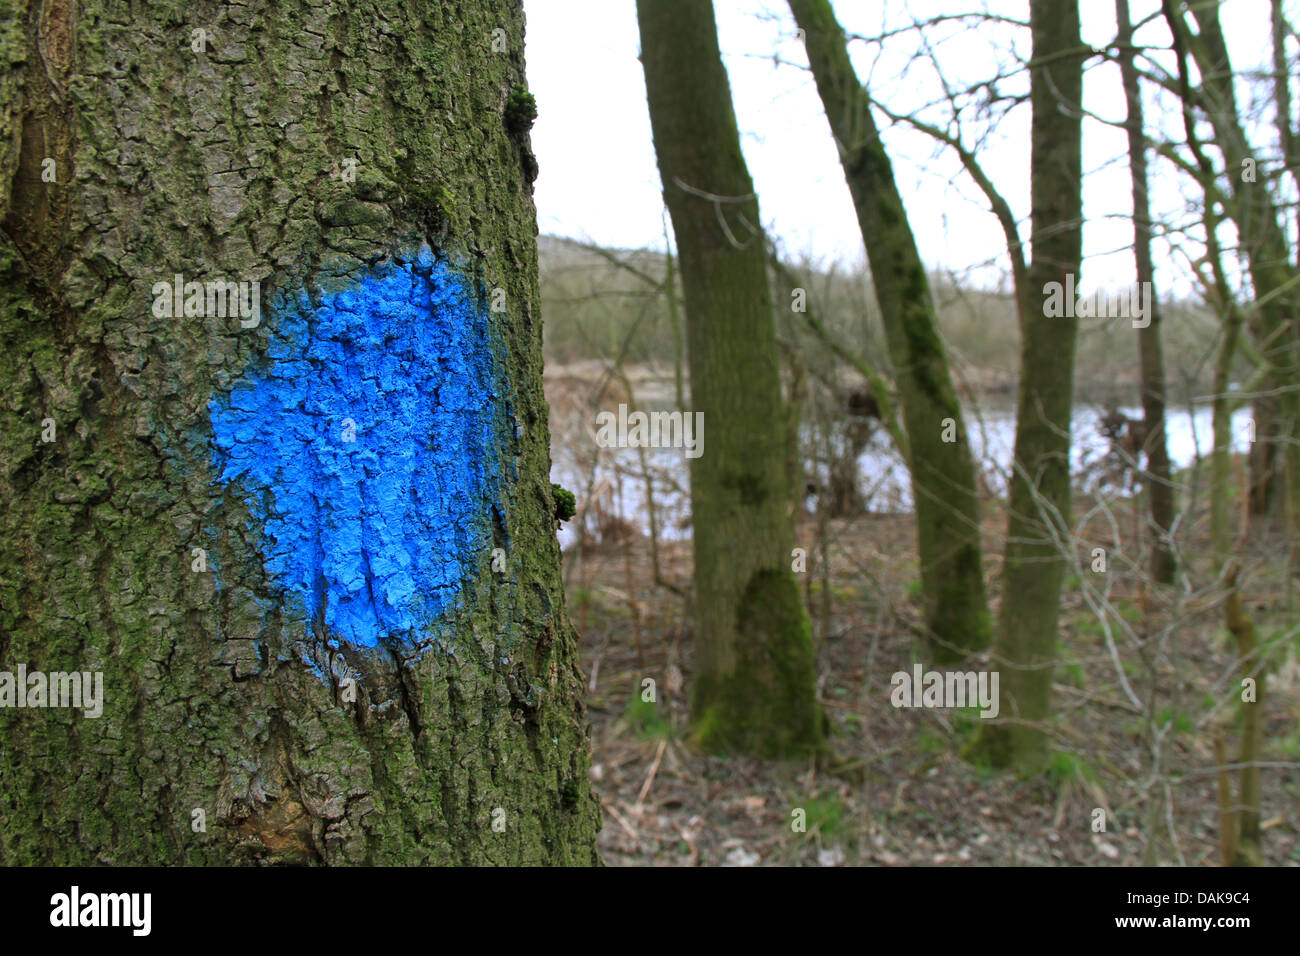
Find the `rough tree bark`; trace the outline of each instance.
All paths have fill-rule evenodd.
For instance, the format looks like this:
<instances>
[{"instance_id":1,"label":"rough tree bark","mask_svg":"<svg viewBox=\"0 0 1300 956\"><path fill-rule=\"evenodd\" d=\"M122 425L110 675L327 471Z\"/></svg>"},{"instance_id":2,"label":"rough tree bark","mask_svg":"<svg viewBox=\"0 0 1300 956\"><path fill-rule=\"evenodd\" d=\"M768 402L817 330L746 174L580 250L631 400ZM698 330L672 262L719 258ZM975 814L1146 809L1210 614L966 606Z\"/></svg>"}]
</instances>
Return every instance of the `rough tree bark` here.
<instances>
[{"instance_id":1,"label":"rough tree bark","mask_svg":"<svg viewBox=\"0 0 1300 956\"><path fill-rule=\"evenodd\" d=\"M0 670L103 672L103 710L0 707L0 861L6 864L285 863L594 863L598 810L588 786L589 749L574 634L564 613L542 387L529 98L523 90L523 12L517 0L232 5L192 10L180 4L26 2L0 28L0 432L0 494L7 511L0 543ZM244 284L246 310L212 293L218 280Z\"/></svg>"},{"instance_id":2,"label":"rough tree bark","mask_svg":"<svg viewBox=\"0 0 1300 956\"><path fill-rule=\"evenodd\" d=\"M1043 722L1050 713L1050 690L1056 656L1060 596L1069 539L1071 494L1069 459L1077 321L1071 308L1062 315L1049 315L1045 303L1023 315L1020 382L1001 601L993 663L1000 671L1000 718L997 724L984 724L967 754L998 767L1014 765L1032 770L1047 758L1048 741ZM1077 1L1031 0L1032 57L1031 76L1031 258L1028 287L1048 299L1050 287L1078 289L1082 226L1081 177L1081 102L1083 53Z\"/></svg>"},{"instance_id":3,"label":"rough tree bark","mask_svg":"<svg viewBox=\"0 0 1300 956\"><path fill-rule=\"evenodd\" d=\"M694 564L695 679L690 703L694 739L706 750L792 759L821 749L823 720L817 703L811 628L790 567L794 532L774 318L758 204L743 157L710 0L640 0L637 5L650 116L665 199L673 223L686 308L688 362L692 410L703 413L707 436L702 455L690 463Z\"/></svg>"},{"instance_id":4,"label":"rough tree bark","mask_svg":"<svg viewBox=\"0 0 1300 956\"><path fill-rule=\"evenodd\" d=\"M960 408L950 374L927 278L889 161L872 116L868 91L858 81L847 51L844 35L828 0L790 0L790 6L804 35L810 66L836 140L870 263L908 439L907 458L913 486L926 623L935 661L952 662L989 645L991 631L983 573L976 474Z\"/></svg>"}]
</instances>

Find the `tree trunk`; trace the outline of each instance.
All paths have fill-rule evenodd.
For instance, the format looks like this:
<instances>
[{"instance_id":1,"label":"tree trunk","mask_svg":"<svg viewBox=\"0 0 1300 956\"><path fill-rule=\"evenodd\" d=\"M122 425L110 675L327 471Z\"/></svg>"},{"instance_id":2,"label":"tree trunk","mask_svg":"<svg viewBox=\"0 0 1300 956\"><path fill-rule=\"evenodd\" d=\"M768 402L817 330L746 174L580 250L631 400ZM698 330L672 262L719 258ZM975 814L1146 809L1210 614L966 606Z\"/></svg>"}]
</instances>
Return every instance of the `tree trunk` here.
<instances>
[{"instance_id":1,"label":"tree trunk","mask_svg":"<svg viewBox=\"0 0 1300 956\"><path fill-rule=\"evenodd\" d=\"M700 456L690 461L694 562L695 680L690 714L696 743L705 750L794 759L822 748L822 723L817 701L810 625L790 568L794 534L775 327L757 199L743 158L710 0L639 0L638 11L644 69L656 154L675 235L686 309L688 363L693 411L703 413L707 439Z\"/></svg>"},{"instance_id":2,"label":"tree trunk","mask_svg":"<svg viewBox=\"0 0 1300 956\"><path fill-rule=\"evenodd\" d=\"M1210 491L1211 540L1215 573L1223 568L1230 555L1230 488L1232 453L1232 421L1234 402L1229 393L1232 369L1245 319L1233 296L1223 268L1222 250L1217 238L1217 230L1220 219L1211 196L1207 191L1204 211L1207 257L1213 278L1213 301L1221 317L1223 334L1216 356L1213 381L1212 426L1214 444L1211 456Z\"/></svg>"},{"instance_id":3,"label":"tree trunk","mask_svg":"<svg viewBox=\"0 0 1300 956\"><path fill-rule=\"evenodd\" d=\"M1116 0L1121 74L1127 102L1126 128L1130 159L1133 206L1135 277L1139 288L1150 288L1150 314L1144 317L1146 325L1138 330L1144 423L1146 436L1143 448L1147 461L1145 483L1153 536L1150 570L1152 581L1163 584L1173 583L1176 566L1170 531L1173 525L1175 504L1165 425L1166 388L1160 328L1161 315L1154 280L1154 269L1151 250L1152 232L1148 193L1147 145L1144 128L1140 83L1132 48L1132 27L1128 0Z\"/></svg>"},{"instance_id":4,"label":"tree trunk","mask_svg":"<svg viewBox=\"0 0 1300 956\"><path fill-rule=\"evenodd\" d=\"M790 0L790 6L803 33L811 69L837 144L867 252L894 371L907 435L926 621L933 660L958 661L989 643L991 633L983 573L976 475L959 403L952 383L926 275L890 164L871 114L869 93L858 81L847 52L844 35L828 0Z\"/></svg>"},{"instance_id":5,"label":"tree trunk","mask_svg":"<svg viewBox=\"0 0 1300 956\"><path fill-rule=\"evenodd\" d=\"M549 469L547 411L542 395L530 99L523 90L523 14L517 2L234 5L205 20L178 6L22 3L22 23L3 32L0 273L0 493L8 509L0 545L0 669L102 674L102 706L18 709L0 674L0 863L11 864L593 864L599 812L588 785L589 748L574 634L565 616ZM239 309L220 282L243 283Z\"/></svg>"},{"instance_id":6,"label":"tree trunk","mask_svg":"<svg viewBox=\"0 0 1300 956\"><path fill-rule=\"evenodd\" d=\"M1233 403L1229 395L1232 362L1235 355L1241 328L1244 322L1235 304L1229 299L1223 325L1223 337L1216 356L1212 405L1212 429L1214 445L1211 457L1210 498L1211 526L1211 547L1216 574L1223 566L1230 554L1230 484L1231 480Z\"/></svg>"},{"instance_id":7,"label":"tree trunk","mask_svg":"<svg viewBox=\"0 0 1300 956\"><path fill-rule=\"evenodd\" d=\"M1040 767L1047 758L1048 741L1043 724L1050 712L1050 690L1056 656L1060 595L1070 537L1071 493L1069 459L1077 320L1071 307L1058 314L1044 301L1043 307L1026 311L1022 337L1021 369L1003 582L994 664L1001 670L999 724L984 724L968 755L996 766ZM1081 120L1082 52L1077 1L1031 0L1032 47L1031 220L1032 261L1029 270L1029 287L1047 298L1054 287L1059 298L1078 288L1082 225L1081 180Z\"/></svg>"},{"instance_id":8,"label":"tree trunk","mask_svg":"<svg viewBox=\"0 0 1300 956\"><path fill-rule=\"evenodd\" d=\"M1243 687L1247 679L1251 680L1254 692L1248 699L1242 690L1242 741L1237 763L1241 765L1239 772L1228 777L1239 776L1239 798L1236 802L1230 820L1236 831L1235 837L1229 841L1232 852L1225 860L1225 865L1244 866L1262 866L1260 767L1258 763L1263 752L1263 722L1261 718L1266 684L1265 662L1255 624L1246 612L1238 583L1239 567L1233 563L1225 576L1229 588L1224 607L1226 626L1235 641Z\"/></svg>"},{"instance_id":9,"label":"tree trunk","mask_svg":"<svg viewBox=\"0 0 1300 956\"><path fill-rule=\"evenodd\" d=\"M1189 49L1203 79L1198 99L1211 121L1226 164L1226 181L1230 184L1231 201L1225 204L1236 225L1248 262L1248 269L1258 307L1250 328L1272 370L1266 382L1267 395L1254 402L1256 440L1250 451L1251 473L1250 506L1252 514L1284 518L1290 537L1300 536L1300 359L1300 325L1294 318L1300 299L1289 282L1296 276L1280 211L1243 129L1233 87L1234 75L1223 35L1217 0L1189 6L1200 33L1192 34L1181 11L1177 14L1167 0L1164 9L1180 57Z\"/></svg>"}]
</instances>

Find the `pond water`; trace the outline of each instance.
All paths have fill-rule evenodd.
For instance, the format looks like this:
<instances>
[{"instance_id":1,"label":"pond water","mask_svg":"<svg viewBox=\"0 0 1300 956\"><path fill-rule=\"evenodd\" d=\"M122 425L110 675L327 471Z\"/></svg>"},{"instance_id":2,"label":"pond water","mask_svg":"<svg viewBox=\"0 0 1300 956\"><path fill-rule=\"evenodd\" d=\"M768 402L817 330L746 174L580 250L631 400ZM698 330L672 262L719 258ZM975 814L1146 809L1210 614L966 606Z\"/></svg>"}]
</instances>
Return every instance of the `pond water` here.
<instances>
[{"instance_id":1,"label":"pond water","mask_svg":"<svg viewBox=\"0 0 1300 956\"><path fill-rule=\"evenodd\" d=\"M649 522L640 448L597 448L574 449L560 445L552 446L552 479L577 494L580 513L588 496L598 501L601 512L617 515L648 534ZM912 508L912 496L906 468L883 429L878 428L858 459L860 486L869 511L880 513L908 513ZM689 538L689 462L681 448L649 448L643 450L651 474L657 523L661 540ZM1004 493L1014 444L1015 408L1004 407L964 410L971 445L988 487L997 494ZM1110 443L1097 424L1107 410L1098 405L1076 405L1072 431L1071 464L1077 487L1111 487L1105 468ZM1212 449L1212 410L1207 406L1170 409L1166 420L1167 446L1174 469L1187 467ZM1234 415L1232 433L1234 451L1247 449L1250 408L1242 408ZM576 533L569 522L560 531L561 546L567 548L576 541ZM1129 407L1119 409L1129 418L1141 418L1141 409ZM814 462L804 463L810 478L820 473ZM589 461L599 451L593 485ZM805 502L809 512L815 509L815 496ZM708 452L706 427L704 453Z\"/></svg>"}]
</instances>

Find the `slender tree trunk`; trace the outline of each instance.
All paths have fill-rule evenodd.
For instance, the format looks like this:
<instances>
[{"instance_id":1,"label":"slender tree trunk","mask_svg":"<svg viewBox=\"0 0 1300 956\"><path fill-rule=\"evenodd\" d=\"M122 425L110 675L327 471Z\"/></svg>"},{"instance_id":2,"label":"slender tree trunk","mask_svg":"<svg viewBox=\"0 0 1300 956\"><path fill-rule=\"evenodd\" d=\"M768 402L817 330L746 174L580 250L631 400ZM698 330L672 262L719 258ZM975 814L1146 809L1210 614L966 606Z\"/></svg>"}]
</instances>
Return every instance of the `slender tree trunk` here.
<instances>
[{"instance_id":1,"label":"slender tree trunk","mask_svg":"<svg viewBox=\"0 0 1300 956\"><path fill-rule=\"evenodd\" d=\"M205 6L19 2L19 20L0 33L0 184L0 430L8 437L0 453L0 669L102 676L102 697L91 706L19 706L0 672L0 862L7 864L461 863L594 864L599 812L588 785L589 750L575 638L564 611L542 389L529 98L523 91L523 11L508 0Z\"/></svg>"},{"instance_id":2,"label":"slender tree trunk","mask_svg":"<svg viewBox=\"0 0 1300 956\"><path fill-rule=\"evenodd\" d=\"M1300 389L1300 324L1295 319L1300 297L1289 283L1298 272L1292 264L1288 242L1278 208L1243 130L1233 87L1233 72L1222 30L1217 0L1191 5L1190 12L1200 32L1191 32L1182 13L1175 13L1170 0L1165 0L1165 15L1171 29L1180 61L1190 52L1203 79L1199 97L1216 132L1216 143L1223 152L1233 200L1227 206L1241 238L1258 307L1250 328L1272 370L1267 382L1268 395L1255 402L1256 440L1251 449L1251 512L1258 515L1282 515L1292 536L1300 536Z\"/></svg>"},{"instance_id":3,"label":"slender tree trunk","mask_svg":"<svg viewBox=\"0 0 1300 956\"><path fill-rule=\"evenodd\" d=\"M1283 156L1283 165L1290 175L1293 187L1300 187L1300 143L1292 123L1291 73L1286 56L1286 40L1293 31L1286 19L1281 0L1272 0L1271 7L1276 127ZM1293 393L1287 396L1286 406L1290 417L1290 441L1286 444L1288 572L1287 597L1290 604L1294 583L1300 575L1300 396ZM1291 382L1293 388L1300 388L1300 296L1293 294L1290 317L1292 346ZM1294 274L1300 274L1300 239L1293 249ZM1300 230L1300 211L1292 207L1294 225Z\"/></svg>"},{"instance_id":4,"label":"slender tree trunk","mask_svg":"<svg viewBox=\"0 0 1300 956\"><path fill-rule=\"evenodd\" d=\"M989 644L991 632L983 574L976 475L960 407L950 374L927 278L889 160L871 114L869 93L858 81L848 55L844 35L828 0L790 0L790 6L803 33L811 69L837 144L867 252L896 379L908 443L926 620L934 660L956 661Z\"/></svg>"},{"instance_id":5,"label":"slender tree trunk","mask_svg":"<svg viewBox=\"0 0 1300 956\"><path fill-rule=\"evenodd\" d=\"M1230 555L1230 499L1233 401L1229 395L1231 369L1243 320L1235 304L1229 300L1228 305L1229 312L1223 323L1224 333L1216 358L1212 407L1212 425L1214 444L1211 461L1210 496L1211 518L1211 539L1216 573L1223 565Z\"/></svg>"},{"instance_id":6,"label":"slender tree trunk","mask_svg":"<svg viewBox=\"0 0 1300 956\"><path fill-rule=\"evenodd\" d=\"M1273 83L1275 94L1275 119L1284 166L1290 174L1294 185L1300 186L1300 134L1292 124L1293 102L1291 86L1291 71L1287 57L1286 42L1293 29L1286 19L1282 0L1271 0L1270 11L1273 64ZM1300 212L1292 214L1300 220Z\"/></svg>"},{"instance_id":7,"label":"slender tree trunk","mask_svg":"<svg viewBox=\"0 0 1300 956\"><path fill-rule=\"evenodd\" d=\"M1082 221L1081 184L1081 122L1082 52L1077 1L1031 0L1032 48L1031 232L1032 254L1028 286L1044 295L1043 307L1026 312L1022 336L1021 371L1001 603L993 664L1000 669L1000 723L984 725L969 751L971 757L1001 767L1013 765L1028 769L1040 767L1047 757L1048 740L1043 723L1050 713L1050 689L1056 657L1060 596L1070 538L1071 493L1069 460L1077 322L1073 309L1048 308L1053 289L1058 302L1079 287Z\"/></svg>"},{"instance_id":8,"label":"slender tree trunk","mask_svg":"<svg viewBox=\"0 0 1300 956\"><path fill-rule=\"evenodd\" d=\"M791 759L822 748L822 722L816 696L811 630L791 569L794 528L786 466L786 415L781 398L777 342L758 203L743 158L710 0L639 0L638 9L644 71L657 160L674 229L686 309L688 362L693 411L703 414L705 441L701 455L691 461L696 657L691 709L694 738L703 749Z\"/></svg>"},{"instance_id":9,"label":"slender tree trunk","mask_svg":"<svg viewBox=\"0 0 1300 956\"><path fill-rule=\"evenodd\" d=\"M1127 105L1126 129L1129 148L1133 202L1135 272L1138 286L1150 289L1150 314L1144 317L1146 324L1138 333L1144 419L1146 438L1143 449L1147 459L1147 476L1145 480L1153 537L1150 571L1153 581L1165 584L1173 583L1176 567L1170 532L1174 521L1175 499L1167 448L1165 422L1166 390L1160 327L1161 316L1154 276L1151 247L1152 235L1148 191L1147 142L1145 138L1140 83L1132 47L1132 27L1128 0L1116 0L1120 64Z\"/></svg>"},{"instance_id":10,"label":"slender tree trunk","mask_svg":"<svg viewBox=\"0 0 1300 956\"><path fill-rule=\"evenodd\" d=\"M1235 641L1242 680L1253 681L1253 697L1242 702L1242 742L1237 762L1242 765L1238 774L1240 791L1230 823L1236 827L1236 835L1229 845L1233 851L1226 864L1238 866L1257 866L1262 864L1261 817L1261 776L1259 762L1263 747L1263 712L1266 677L1264 658L1255 624L1246 612L1238 581L1238 568L1233 564L1226 576L1229 589L1224 607L1226 626Z\"/></svg>"},{"instance_id":11,"label":"slender tree trunk","mask_svg":"<svg viewBox=\"0 0 1300 956\"><path fill-rule=\"evenodd\" d=\"M1222 252L1217 236L1219 217L1215 211L1212 198L1207 192L1204 218L1207 241L1206 256L1211 266L1214 295L1223 326L1223 336L1216 358L1213 381L1212 422L1214 445L1211 457L1210 497L1212 548L1216 573L1223 568L1230 555L1230 492L1232 449L1232 420L1235 404L1229 393L1232 369L1245 320L1233 296L1222 265Z\"/></svg>"},{"instance_id":12,"label":"slender tree trunk","mask_svg":"<svg viewBox=\"0 0 1300 956\"><path fill-rule=\"evenodd\" d=\"M1214 447L1211 458L1210 500L1212 545L1216 569L1222 569L1229 556L1229 485L1231 474L1231 432L1234 403L1229 395L1232 367L1246 319L1236 303L1223 266L1223 254L1217 231L1222 219L1217 211L1216 172L1196 132L1196 119L1182 21L1175 18L1170 7L1163 11L1173 33L1178 69L1178 86L1184 130L1188 146L1194 157L1199 180L1205 195L1203 214L1207 250L1206 257L1211 273L1208 281L1225 332L1216 358L1214 377L1213 420ZM1245 510L1249 511L1251 494L1244 477L1241 483Z\"/></svg>"}]
</instances>

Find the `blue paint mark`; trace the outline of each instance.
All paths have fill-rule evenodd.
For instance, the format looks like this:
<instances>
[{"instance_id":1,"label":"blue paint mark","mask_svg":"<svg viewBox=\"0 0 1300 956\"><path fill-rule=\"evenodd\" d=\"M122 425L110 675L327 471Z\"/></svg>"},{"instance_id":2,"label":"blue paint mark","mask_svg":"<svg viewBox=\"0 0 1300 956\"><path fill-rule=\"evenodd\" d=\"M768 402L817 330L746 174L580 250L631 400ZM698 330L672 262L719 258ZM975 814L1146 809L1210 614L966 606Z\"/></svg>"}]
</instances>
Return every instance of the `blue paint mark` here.
<instances>
[{"instance_id":1,"label":"blue paint mark","mask_svg":"<svg viewBox=\"0 0 1300 956\"><path fill-rule=\"evenodd\" d=\"M387 262L312 298L301 288L274 297L267 361L248 369L228 393L209 402L216 468L222 484L238 480L264 530L263 552L266 571L325 633L359 646L374 647L384 638L415 645L428 625L453 606L464 582L492 547L491 513L497 495L498 458L494 424L501 375L490 344L488 311L476 300L470 283L434 258L426 245L411 261Z\"/></svg>"}]
</instances>

